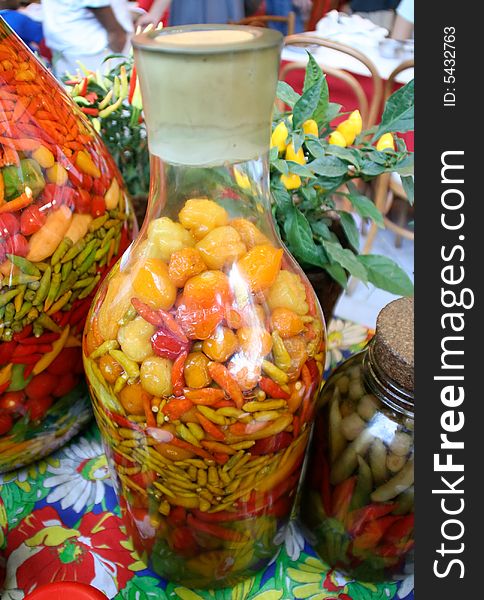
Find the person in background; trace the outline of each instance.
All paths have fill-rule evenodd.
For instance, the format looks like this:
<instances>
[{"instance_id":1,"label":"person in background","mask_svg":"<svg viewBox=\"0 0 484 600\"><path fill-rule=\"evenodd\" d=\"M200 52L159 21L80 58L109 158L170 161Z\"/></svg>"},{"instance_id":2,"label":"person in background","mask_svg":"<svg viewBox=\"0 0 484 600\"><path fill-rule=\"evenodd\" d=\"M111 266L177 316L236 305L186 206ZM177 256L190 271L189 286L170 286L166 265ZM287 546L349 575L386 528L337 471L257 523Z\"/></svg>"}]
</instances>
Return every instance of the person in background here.
<instances>
[{"instance_id":1,"label":"person in background","mask_svg":"<svg viewBox=\"0 0 484 600\"><path fill-rule=\"evenodd\" d=\"M33 50L37 50L43 38L43 32L42 23L29 17L28 15L19 10L20 4L19 0L0 0L0 15L22 40L27 45Z\"/></svg>"},{"instance_id":2,"label":"person in background","mask_svg":"<svg viewBox=\"0 0 484 600\"><path fill-rule=\"evenodd\" d=\"M369 19L377 25L391 31L395 17L395 13L394 11L400 0L353 0L343 9L347 12L360 15L365 18Z\"/></svg>"},{"instance_id":3,"label":"person in background","mask_svg":"<svg viewBox=\"0 0 484 600\"><path fill-rule=\"evenodd\" d=\"M170 8L169 25L178 25L202 23L226 23L230 21L238 21L244 17L244 0L154 0L151 8L145 15L141 15L137 21L136 26L146 27L149 23L157 25L165 11Z\"/></svg>"},{"instance_id":4,"label":"person in background","mask_svg":"<svg viewBox=\"0 0 484 600\"><path fill-rule=\"evenodd\" d=\"M403 41L412 37L414 28L414 0L401 0L401 1L396 10L397 14L391 35L391 38Z\"/></svg>"},{"instance_id":5,"label":"person in background","mask_svg":"<svg viewBox=\"0 0 484 600\"><path fill-rule=\"evenodd\" d=\"M133 28L132 20L129 11L128 2L124 0L42 0L44 11L44 32L47 45L52 51L53 55L52 63L54 74L61 79L67 72L74 73L79 69L78 60L88 69L93 71L103 68L103 61L109 54L118 53L127 53L129 49L129 41Z\"/></svg>"},{"instance_id":6,"label":"person in background","mask_svg":"<svg viewBox=\"0 0 484 600\"><path fill-rule=\"evenodd\" d=\"M305 24L309 17L312 6L312 0L266 0L266 15L287 16L290 11L294 12L296 16L296 24L295 28L296 32L301 32L305 30ZM287 24L275 22L270 25L285 35L287 34Z\"/></svg>"}]
</instances>

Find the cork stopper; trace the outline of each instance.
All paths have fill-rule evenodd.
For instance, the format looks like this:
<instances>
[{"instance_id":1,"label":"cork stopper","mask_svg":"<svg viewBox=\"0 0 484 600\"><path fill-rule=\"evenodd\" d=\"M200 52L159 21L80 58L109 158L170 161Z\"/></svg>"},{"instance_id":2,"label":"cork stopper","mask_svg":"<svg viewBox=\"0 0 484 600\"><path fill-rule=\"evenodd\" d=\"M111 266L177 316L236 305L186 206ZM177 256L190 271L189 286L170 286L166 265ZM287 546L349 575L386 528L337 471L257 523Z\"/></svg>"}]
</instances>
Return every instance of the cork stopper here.
<instances>
[{"instance_id":1,"label":"cork stopper","mask_svg":"<svg viewBox=\"0 0 484 600\"><path fill-rule=\"evenodd\" d=\"M231 25L188 25L140 34L133 38L135 58L140 81L150 152L169 163L197 167L213 167L228 163L232 164L255 159L269 151L272 112L276 90L281 47L283 39L281 34L275 30Z\"/></svg>"},{"instance_id":2,"label":"cork stopper","mask_svg":"<svg viewBox=\"0 0 484 600\"><path fill-rule=\"evenodd\" d=\"M413 391L414 387L414 303L413 298L401 298L392 302L382 309L377 318L376 334L373 343L374 358L383 372L405 390Z\"/></svg>"}]
</instances>

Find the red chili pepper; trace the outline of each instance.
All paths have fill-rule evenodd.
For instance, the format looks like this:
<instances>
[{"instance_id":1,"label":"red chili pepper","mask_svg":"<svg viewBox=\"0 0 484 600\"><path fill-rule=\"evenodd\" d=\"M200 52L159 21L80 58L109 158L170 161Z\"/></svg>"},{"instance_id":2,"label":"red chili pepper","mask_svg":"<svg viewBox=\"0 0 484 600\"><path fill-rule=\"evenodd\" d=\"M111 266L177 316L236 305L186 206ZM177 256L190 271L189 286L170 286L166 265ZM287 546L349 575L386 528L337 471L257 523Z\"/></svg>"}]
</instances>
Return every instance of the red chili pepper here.
<instances>
[{"instance_id":1,"label":"red chili pepper","mask_svg":"<svg viewBox=\"0 0 484 600\"><path fill-rule=\"evenodd\" d=\"M179 419L182 415L193 407L193 403L189 400L185 398L176 398L171 400L163 407L163 413L168 416L171 421Z\"/></svg>"},{"instance_id":2,"label":"red chili pepper","mask_svg":"<svg viewBox=\"0 0 484 600\"><path fill-rule=\"evenodd\" d=\"M198 414L197 417L202 428L210 435L215 439L220 441L224 441L225 437L221 430L213 423L208 419L201 414Z\"/></svg>"},{"instance_id":3,"label":"red chili pepper","mask_svg":"<svg viewBox=\"0 0 484 600\"><path fill-rule=\"evenodd\" d=\"M13 354L13 357L24 357L28 356L37 352L47 353L52 350L52 344L37 344L35 345L18 345Z\"/></svg>"},{"instance_id":4,"label":"red chili pepper","mask_svg":"<svg viewBox=\"0 0 484 600\"><path fill-rule=\"evenodd\" d=\"M112 420L116 423L122 427L128 428L138 432L142 432L145 430L139 426L125 417L116 413L110 411L105 408L106 415Z\"/></svg>"},{"instance_id":5,"label":"red chili pepper","mask_svg":"<svg viewBox=\"0 0 484 600\"><path fill-rule=\"evenodd\" d=\"M96 117L99 113L99 110L96 108L85 107L81 107L81 110L84 114Z\"/></svg>"},{"instance_id":6,"label":"red chili pepper","mask_svg":"<svg viewBox=\"0 0 484 600\"><path fill-rule=\"evenodd\" d=\"M300 419L298 415L294 415L293 422L293 437L296 438L299 436L300 430Z\"/></svg>"},{"instance_id":7,"label":"red chili pepper","mask_svg":"<svg viewBox=\"0 0 484 600\"><path fill-rule=\"evenodd\" d=\"M40 354L33 354L28 356L12 357L9 361L14 364L31 364L35 365L35 363L43 356Z\"/></svg>"},{"instance_id":8,"label":"red chili pepper","mask_svg":"<svg viewBox=\"0 0 484 600\"><path fill-rule=\"evenodd\" d=\"M105 201L103 197L95 194L92 198L91 207L91 215L96 218L105 214L106 210L106 205Z\"/></svg>"},{"instance_id":9,"label":"red chili pepper","mask_svg":"<svg viewBox=\"0 0 484 600\"><path fill-rule=\"evenodd\" d=\"M193 556L198 552L198 545L194 536L194 532L189 527L183 526L185 527L178 527L171 532L171 536L169 541L171 546L176 553L186 558Z\"/></svg>"},{"instance_id":10,"label":"red chili pepper","mask_svg":"<svg viewBox=\"0 0 484 600\"><path fill-rule=\"evenodd\" d=\"M8 364L18 344L14 341L6 342L0 344L0 365Z\"/></svg>"},{"instance_id":11,"label":"red chili pepper","mask_svg":"<svg viewBox=\"0 0 484 600\"><path fill-rule=\"evenodd\" d=\"M178 356L173 364L171 376L173 391L174 395L178 396L182 395L185 383L184 378L184 367L186 359L188 355L187 350Z\"/></svg>"},{"instance_id":12,"label":"red chili pepper","mask_svg":"<svg viewBox=\"0 0 484 600\"><path fill-rule=\"evenodd\" d=\"M338 520L344 523L347 516L357 477L353 476L340 483L334 488L332 496L332 516Z\"/></svg>"},{"instance_id":13,"label":"red chili pepper","mask_svg":"<svg viewBox=\"0 0 484 600\"><path fill-rule=\"evenodd\" d=\"M25 365L24 372L24 379L27 380L31 374L35 366L35 363L33 363L29 365Z\"/></svg>"},{"instance_id":14,"label":"red chili pepper","mask_svg":"<svg viewBox=\"0 0 484 600\"><path fill-rule=\"evenodd\" d=\"M88 92L85 96L86 100L92 104L93 103L98 100L98 94L95 92Z\"/></svg>"},{"instance_id":15,"label":"red chili pepper","mask_svg":"<svg viewBox=\"0 0 484 600\"><path fill-rule=\"evenodd\" d=\"M244 535L237 531L235 531L213 523L209 523L196 519L193 515L189 514L187 517L187 524L195 530L200 532L205 533L226 541L240 542L246 539Z\"/></svg>"},{"instance_id":16,"label":"red chili pepper","mask_svg":"<svg viewBox=\"0 0 484 600\"><path fill-rule=\"evenodd\" d=\"M202 388L204 389L185 390L185 397L191 400L195 404L207 406L217 406L217 408L221 408L218 403L224 398L224 391L220 389L214 388ZM227 401L226 406L234 406L233 402Z\"/></svg>"},{"instance_id":17,"label":"red chili pepper","mask_svg":"<svg viewBox=\"0 0 484 600\"><path fill-rule=\"evenodd\" d=\"M89 311L91 304L91 298L88 297L80 302L71 312L69 321L71 325L75 325L82 321Z\"/></svg>"},{"instance_id":18,"label":"red chili pepper","mask_svg":"<svg viewBox=\"0 0 484 600\"><path fill-rule=\"evenodd\" d=\"M222 399L213 404L213 407L217 409L219 408L230 407L235 407L235 403L230 400L226 399Z\"/></svg>"},{"instance_id":19,"label":"red chili pepper","mask_svg":"<svg viewBox=\"0 0 484 600\"><path fill-rule=\"evenodd\" d=\"M75 201L77 211L81 214L90 214L91 210L91 196L89 192L79 187L77 191L76 202Z\"/></svg>"},{"instance_id":20,"label":"red chili pepper","mask_svg":"<svg viewBox=\"0 0 484 600\"><path fill-rule=\"evenodd\" d=\"M152 348L156 355L172 360L174 360L182 354L187 352L187 345L182 342L177 338L161 329L152 335L151 340Z\"/></svg>"},{"instance_id":21,"label":"red chili pepper","mask_svg":"<svg viewBox=\"0 0 484 600\"><path fill-rule=\"evenodd\" d=\"M33 326L32 325L28 325L20 332L16 333L12 336L14 341L22 343L21 340L23 340L29 337L33 330ZM35 338L33 339L37 339L39 338Z\"/></svg>"},{"instance_id":22,"label":"red chili pepper","mask_svg":"<svg viewBox=\"0 0 484 600\"><path fill-rule=\"evenodd\" d=\"M172 507L168 516L167 520L171 525L176 526L181 526L185 524L186 520L187 513L185 508L180 506Z\"/></svg>"},{"instance_id":23,"label":"red chili pepper","mask_svg":"<svg viewBox=\"0 0 484 600\"><path fill-rule=\"evenodd\" d=\"M399 519L399 517L391 515L367 522L363 530L353 541L353 547L359 550L364 550L373 548L378 545L380 541L383 537L387 529Z\"/></svg>"},{"instance_id":24,"label":"red chili pepper","mask_svg":"<svg viewBox=\"0 0 484 600\"><path fill-rule=\"evenodd\" d=\"M214 453L214 458L218 465L224 465L229 459L229 455L224 453Z\"/></svg>"},{"instance_id":25,"label":"red chili pepper","mask_svg":"<svg viewBox=\"0 0 484 600\"><path fill-rule=\"evenodd\" d=\"M128 100L129 104L131 104L136 86L137 77L137 73L136 66L134 66L132 70L129 88L128 96Z\"/></svg>"},{"instance_id":26,"label":"red chili pepper","mask_svg":"<svg viewBox=\"0 0 484 600\"><path fill-rule=\"evenodd\" d=\"M374 503L351 512L348 516L347 523L347 529L352 536L358 536L362 531L365 525L368 521L372 521L387 515L393 511L395 507L395 503Z\"/></svg>"},{"instance_id":27,"label":"red chili pepper","mask_svg":"<svg viewBox=\"0 0 484 600\"><path fill-rule=\"evenodd\" d=\"M379 556L384 557L395 557L402 556L408 552L414 545L414 540L409 540L402 545L386 544L381 545L377 548L372 551Z\"/></svg>"},{"instance_id":28,"label":"red chili pepper","mask_svg":"<svg viewBox=\"0 0 484 600\"><path fill-rule=\"evenodd\" d=\"M162 328L165 332L170 334L184 344L188 344L188 339L179 325L171 314L161 309L154 310L137 298L132 298L131 303L140 316L149 323L157 327Z\"/></svg>"},{"instance_id":29,"label":"red chili pepper","mask_svg":"<svg viewBox=\"0 0 484 600\"><path fill-rule=\"evenodd\" d=\"M285 391L276 383L269 378L262 377L259 381L259 385L260 389L266 393L268 397L278 399L290 399L290 394Z\"/></svg>"},{"instance_id":30,"label":"red chili pepper","mask_svg":"<svg viewBox=\"0 0 484 600\"><path fill-rule=\"evenodd\" d=\"M7 381L1 385L0 386L0 394L2 394L7 390L10 385L10 380Z\"/></svg>"},{"instance_id":31,"label":"red chili pepper","mask_svg":"<svg viewBox=\"0 0 484 600\"><path fill-rule=\"evenodd\" d=\"M414 513L403 516L390 527L388 529L385 533L383 540L384 543L395 544L400 544L405 541L406 542L408 537L411 535L414 528Z\"/></svg>"},{"instance_id":32,"label":"red chili pepper","mask_svg":"<svg viewBox=\"0 0 484 600\"><path fill-rule=\"evenodd\" d=\"M87 91L88 84L88 80L87 77L84 77L81 82L80 91L79 89L78 96L82 96L84 97Z\"/></svg>"},{"instance_id":33,"label":"red chili pepper","mask_svg":"<svg viewBox=\"0 0 484 600\"><path fill-rule=\"evenodd\" d=\"M18 341L21 345L48 344L55 342L60 336L60 334L52 332L47 332L49 333L45 333L38 337L26 337Z\"/></svg>"},{"instance_id":34,"label":"red chili pepper","mask_svg":"<svg viewBox=\"0 0 484 600\"><path fill-rule=\"evenodd\" d=\"M274 436L255 441L255 444L250 449L250 453L253 455L263 455L277 452L286 448L290 445L293 440L293 436L289 433L285 432L281 432Z\"/></svg>"},{"instance_id":35,"label":"red chili pepper","mask_svg":"<svg viewBox=\"0 0 484 600\"><path fill-rule=\"evenodd\" d=\"M190 451L199 456L206 459L213 460L213 456L205 450L175 437L171 440L170 444L186 450Z\"/></svg>"}]
</instances>

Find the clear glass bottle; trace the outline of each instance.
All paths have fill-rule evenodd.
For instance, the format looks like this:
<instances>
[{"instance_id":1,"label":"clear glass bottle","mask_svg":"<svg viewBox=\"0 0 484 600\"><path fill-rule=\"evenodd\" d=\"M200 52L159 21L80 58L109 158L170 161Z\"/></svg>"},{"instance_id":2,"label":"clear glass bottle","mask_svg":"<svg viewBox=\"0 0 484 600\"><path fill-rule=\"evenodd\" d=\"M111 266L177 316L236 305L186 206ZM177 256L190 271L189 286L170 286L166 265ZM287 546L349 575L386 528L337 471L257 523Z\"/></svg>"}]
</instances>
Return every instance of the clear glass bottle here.
<instances>
[{"instance_id":1,"label":"clear glass bottle","mask_svg":"<svg viewBox=\"0 0 484 600\"><path fill-rule=\"evenodd\" d=\"M135 56L142 90L151 156L151 191L147 215L139 237L119 262L96 297L85 333L84 360L97 419L101 429L124 518L137 549L160 575L191 587L219 587L233 584L265 566L277 551L273 537L287 521L293 505L324 363L325 326L316 298L301 269L283 247L272 223L269 189L268 158L271 123L282 37L272 30L231 26L186 26L134 37Z\"/></svg>"},{"instance_id":2,"label":"clear glass bottle","mask_svg":"<svg viewBox=\"0 0 484 600\"><path fill-rule=\"evenodd\" d=\"M134 219L119 172L97 133L59 83L0 18L0 473L28 464L52 452L75 435L93 417L83 374L81 339L86 317L99 282L129 245L133 235Z\"/></svg>"},{"instance_id":3,"label":"clear glass bottle","mask_svg":"<svg viewBox=\"0 0 484 600\"><path fill-rule=\"evenodd\" d=\"M325 385L321 396L302 494L300 518L308 538L321 558L334 568L362 581L383 581L412 572L411 552L414 542L414 404L413 299L403 298L391 303L383 309L378 318L375 336L364 351L352 357L335 370Z\"/></svg>"}]
</instances>

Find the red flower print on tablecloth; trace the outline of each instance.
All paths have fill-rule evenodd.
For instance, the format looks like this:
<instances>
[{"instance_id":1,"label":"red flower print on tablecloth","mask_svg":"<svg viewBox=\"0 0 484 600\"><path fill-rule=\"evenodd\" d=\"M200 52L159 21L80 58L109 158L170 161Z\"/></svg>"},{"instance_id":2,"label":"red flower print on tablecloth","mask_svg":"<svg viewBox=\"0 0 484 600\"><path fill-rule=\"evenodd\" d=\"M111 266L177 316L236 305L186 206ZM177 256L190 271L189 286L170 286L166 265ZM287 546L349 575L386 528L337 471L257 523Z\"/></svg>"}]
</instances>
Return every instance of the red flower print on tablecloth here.
<instances>
[{"instance_id":1,"label":"red flower print on tablecloth","mask_svg":"<svg viewBox=\"0 0 484 600\"><path fill-rule=\"evenodd\" d=\"M28 593L39 585L55 581L79 581L90 584L104 592L110 598L116 595L118 589L122 589L132 577L135 571L143 568L126 537L125 531L118 517L108 512L97 514L88 513L84 515L75 528L70 529L63 524L57 512L50 506L35 511L22 522L9 536L9 545L7 553L7 576L5 584L5 590L19 588Z\"/></svg>"}]
</instances>

